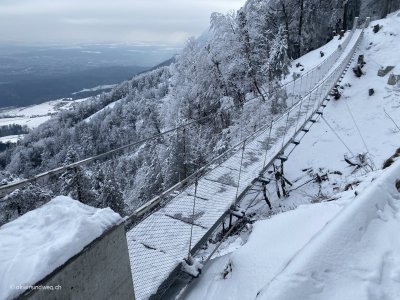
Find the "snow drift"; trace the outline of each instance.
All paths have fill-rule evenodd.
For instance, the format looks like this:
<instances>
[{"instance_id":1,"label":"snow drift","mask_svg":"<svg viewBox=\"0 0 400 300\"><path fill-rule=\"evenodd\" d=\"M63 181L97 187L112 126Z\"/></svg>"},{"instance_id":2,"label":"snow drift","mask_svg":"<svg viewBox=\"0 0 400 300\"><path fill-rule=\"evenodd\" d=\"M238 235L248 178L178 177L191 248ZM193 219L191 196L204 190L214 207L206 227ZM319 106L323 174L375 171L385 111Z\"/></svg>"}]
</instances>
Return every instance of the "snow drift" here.
<instances>
[{"instance_id":1,"label":"snow drift","mask_svg":"<svg viewBox=\"0 0 400 300\"><path fill-rule=\"evenodd\" d=\"M87 245L102 234L106 230L122 220L120 216L109 208L103 209L97 209L89 206L65 196L59 196L37 209L32 211L9 223L0 227L0 299L10 299L25 291L16 287L33 285L42 279L73 256L78 253Z\"/></svg>"}]
</instances>

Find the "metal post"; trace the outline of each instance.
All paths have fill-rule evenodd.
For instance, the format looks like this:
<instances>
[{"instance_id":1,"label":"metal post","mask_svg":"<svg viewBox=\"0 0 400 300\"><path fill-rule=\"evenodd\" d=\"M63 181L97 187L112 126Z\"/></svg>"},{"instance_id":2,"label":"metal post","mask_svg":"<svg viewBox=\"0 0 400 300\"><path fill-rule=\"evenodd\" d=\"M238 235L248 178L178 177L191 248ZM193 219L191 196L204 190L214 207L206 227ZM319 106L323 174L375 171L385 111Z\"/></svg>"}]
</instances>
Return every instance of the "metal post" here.
<instances>
[{"instance_id":1,"label":"metal post","mask_svg":"<svg viewBox=\"0 0 400 300\"><path fill-rule=\"evenodd\" d=\"M365 28L369 28L368 27L370 23L371 17L367 17L366 20L365 24Z\"/></svg>"},{"instance_id":2,"label":"metal post","mask_svg":"<svg viewBox=\"0 0 400 300\"><path fill-rule=\"evenodd\" d=\"M270 144L271 135L273 123L273 120L272 120L270 125L268 137L268 141L267 143L265 156L264 158L263 169L265 168L267 156Z\"/></svg>"},{"instance_id":3,"label":"metal post","mask_svg":"<svg viewBox=\"0 0 400 300\"><path fill-rule=\"evenodd\" d=\"M194 221L195 207L196 203L197 191L198 183L198 179L196 176L195 184L195 188L193 200L192 220L191 225L190 239L189 243L188 256L188 260L190 257L190 255L192 240L193 231Z\"/></svg>"},{"instance_id":4,"label":"metal post","mask_svg":"<svg viewBox=\"0 0 400 300\"><path fill-rule=\"evenodd\" d=\"M239 189L241 176L243 162L244 154L246 143L247 140L244 140L242 150L241 161L239 170L238 181L236 193L235 202L236 204L238 197L239 193Z\"/></svg>"},{"instance_id":5,"label":"metal post","mask_svg":"<svg viewBox=\"0 0 400 300\"><path fill-rule=\"evenodd\" d=\"M355 17L353 27L353 31L357 29L359 18L360 17Z\"/></svg>"}]
</instances>

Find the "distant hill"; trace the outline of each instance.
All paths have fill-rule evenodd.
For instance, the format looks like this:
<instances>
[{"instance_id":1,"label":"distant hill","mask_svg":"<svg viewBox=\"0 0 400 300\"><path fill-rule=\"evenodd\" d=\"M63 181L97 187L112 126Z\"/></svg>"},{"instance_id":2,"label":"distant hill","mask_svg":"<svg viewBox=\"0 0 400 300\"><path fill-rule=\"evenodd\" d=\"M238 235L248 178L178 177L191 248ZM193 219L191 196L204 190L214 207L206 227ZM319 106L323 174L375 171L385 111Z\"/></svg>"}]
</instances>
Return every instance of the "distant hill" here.
<instances>
[{"instance_id":1,"label":"distant hill","mask_svg":"<svg viewBox=\"0 0 400 300\"><path fill-rule=\"evenodd\" d=\"M155 70L161 67L169 66L175 62L176 60L176 56L171 57L170 59L166 60L163 62L155 66L148 70L150 71Z\"/></svg>"}]
</instances>

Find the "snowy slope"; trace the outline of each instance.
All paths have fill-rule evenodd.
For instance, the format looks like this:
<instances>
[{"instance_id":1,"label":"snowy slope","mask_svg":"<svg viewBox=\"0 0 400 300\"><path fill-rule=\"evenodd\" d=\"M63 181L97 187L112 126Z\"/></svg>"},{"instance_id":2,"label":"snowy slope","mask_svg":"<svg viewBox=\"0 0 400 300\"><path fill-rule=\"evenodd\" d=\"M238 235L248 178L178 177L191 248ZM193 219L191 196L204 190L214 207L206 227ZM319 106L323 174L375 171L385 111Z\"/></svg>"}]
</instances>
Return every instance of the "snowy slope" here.
<instances>
[{"instance_id":1,"label":"snowy slope","mask_svg":"<svg viewBox=\"0 0 400 300\"><path fill-rule=\"evenodd\" d=\"M335 36L332 40L327 43L319 48L309 52L308 53L293 61L291 66L289 70L289 74L293 75L295 73L302 75L308 72L319 65L329 57L338 47L341 44L347 39L350 38L351 33L349 31L345 33L343 38L339 40L339 36ZM290 75L281 82L286 83L294 78ZM324 56L321 57L320 51L324 53Z\"/></svg>"},{"instance_id":2,"label":"snowy slope","mask_svg":"<svg viewBox=\"0 0 400 300\"><path fill-rule=\"evenodd\" d=\"M24 137L24 135L12 135L8 136L0 137L0 142L3 143L15 143Z\"/></svg>"},{"instance_id":3,"label":"snowy slope","mask_svg":"<svg viewBox=\"0 0 400 300\"><path fill-rule=\"evenodd\" d=\"M55 114L63 110L68 110L72 109L75 103L79 103L88 99L87 97L82 99L74 100L66 100L60 99L26 107L12 108L8 108L0 109L0 126L15 124L23 126L25 125L32 129L37 127L51 118ZM24 136L22 135L17 136L1 137L0 142L10 142L15 143Z\"/></svg>"},{"instance_id":4,"label":"snowy slope","mask_svg":"<svg viewBox=\"0 0 400 300\"><path fill-rule=\"evenodd\" d=\"M371 182L368 188L361 192L360 196L355 198L296 255L284 270L267 285L257 299L268 300L288 300L297 298L314 300L321 299L331 300L342 299L400 299L400 241L399 237L400 221L400 184L396 189L396 182L400 183L400 160L375 180Z\"/></svg>"},{"instance_id":5,"label":"snowy slope","mask_svg":"<svg viewBox=\"0 0 400 300\"><path fill-rule=\"evenodd\" d=\"M260 289L278 273L289 261L318 231L329 220L342 208L342 204L336 202L329 204L328 209L322 204L313 205L309 207L305 206L293 211L274 216L267 222L256 222L251 235L245 245L232 253L218 258L205 268L199 280L195 282L190 291L183 299L254 299ZM306 218L310 222L303 222ZM230 272L224 276L225 271Z\"/></svg>"},{"instance_id":6,"label":"snowy slope","mask_svg":"<svg viewBox=\"0 0 400 300\"><path fill-rule=\"evenodd\" d=\"M113 109L116 104L125 100L127 98L122 98L120 99L115 101L107 105L103 108L93 114L84 120L84 122L89 122L98 115L108 110L109 110Z\"/></svg>"},{"instance_id":7,"label":"snowy slope","mask_svg":"<svg viewBox=\"0 0 400 300\"><path fill-rule=\"evenodd\" d=\"M101 85L91 88L86 88L81 90L77 92L72 93L72 95L74 95L87 92L91 92L107 90L111 89L117 86L117 84L110 84L108 85Z\"/></svg>"},{"instance_id":8,"label":"snowy slope","mask_svg":"<svg viewBox=\"0 0 400 300\"><path fill-rule=\"evenodd\" d=\"M392 14L388 19L376 21L366 31L358 53L365 56L364 76L356 78L350 68L342 82L342 98L337 101L331 101L324 111L324 118L334 131L320 118L291 155L285 165L285 176L295 184L288 198L278 199L272 188L269 194L275 214L298 203L324 202L317 204L303 205L296 209L256 223L246 244L238 248L245 240L236 241L230 246L224 244L224 251L205 268L202 276L183 294L182 299L255 299L259 291L261 299L399 299L400 271L398 232L400 228L399 203L400 195L394 187L395 178L400 179L400 163L385 172L379 171L384 161L400 147L400 132L385 111L399 124L400 120L400 86L387 85L389 74L384 77L377 77L378 70L389 65L397 66L392 73L400 75L400 44L398 40L400 33L400 14ZM356 171L344 161L344 155L355 161L356 155L368 152L376 171L371 172L368 166ZM326 174L328 179L319 184L315 182L306 183L317 174ZM270 214L260 198L258 215L267 218ZM381 31L374 35L371 27L377 23L383 25ZM375 95L368 96L368 88L374 88ZM344 141L345 145L339 140L335 133Z\"/></svg>"},{"instance_id":9,"label":"snowy slope","mask_svg":"<svg viewBox=\"0 0 400 300\"><path fill-rule=\"evenodd\" d=\"M88 244L99 236L107 229L121 221L121 217L109 208L103 209L98 209L88 206L64 196L59 196L37 209L29 212L15 220L0 227L0 299L11 299L25 291L15 287L33 285L50 273L84 248Z\"/></svg>"}]
</instances>

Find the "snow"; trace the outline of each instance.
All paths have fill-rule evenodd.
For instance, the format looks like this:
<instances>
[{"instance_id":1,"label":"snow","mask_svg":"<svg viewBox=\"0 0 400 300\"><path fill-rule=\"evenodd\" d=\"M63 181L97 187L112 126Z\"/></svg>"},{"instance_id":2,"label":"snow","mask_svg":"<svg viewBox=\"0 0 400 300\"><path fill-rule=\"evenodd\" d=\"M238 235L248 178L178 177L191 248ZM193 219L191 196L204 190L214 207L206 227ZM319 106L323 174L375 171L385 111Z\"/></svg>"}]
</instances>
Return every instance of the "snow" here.
<instances>
[{"instance_id":1,"label":"snow","mask_svg":"<svg viewBox=\"0 0 400 300\"><path fill-rule=\"evenodd\" d=\"M400 299L400 241L398 237L398 231L400 227L400 191L395 187L396 181L400 179L400 161L398 161L381 176L370 184L371 185L352 201L318 234L299 252L285 269L264 288L259 298L271 300L277 299L281 300L298 298L303 299L369 299Z\"/></svg>"},{"instance_id":2,"label":"snow","mask_svg":"<svg viewBox=\"0 0 400 300\"><path fill-rule=\"evenodd\" d=\"M26 125L30 128L35 128L50 119L52 115L62 110L66 110L71 109L74 103L79 103L88 99L87 97L82 99L74 100L66 100L60 99L26 107L14 108L10 108L0 109L0 126L12 124Z\"/></svg>"},{"instance_id":3,"label":"snow","mask_svg":"<svg viewBox=\"0 0 400 300\"><path fill-rule=\"evenodd\" d=\"M191 292L185 295L184 299L255 299L258 291L264 286L265 282L271 280L307 242L323 226L343 208L337 203L329 203L329 209L325 208L323 204L305 206L289 212L274 216L270 220L258 222L254 225L253 231L246 244L231 254L220 257L214 260L212 264L206 266L199 280L191 288ZM223 273L229 263L232 271L223 279ZM306 218L310 222L303 222Z\"/></svg>"},{"instance_id":4,"label":"snow","mask_svg":"<svg viewBox=\"0 0 400 300\"><path fill-rule=\"evenodd\" d=\"M283 82L289 81L293 79L291 76L294 72L302 75L310 71L317 66L329 58L329 56L333 54L338 47L340 45L346 41L351 37L351 31L345 33L344 38L339 40L339 36L335 36L331 41L319 48L309 52L308 53L293 61L292 60L292 65L289 71L289 76ZM324 52L324 56L321 58L320 51ZM296 67L299 62L302 66Z\"/></svg>"},{"instance_id":5,"label":"snow","mask_svg":"<svg viewBox=\"0 0 400 300\"><path fill-rule=\"evenodd\" d=\"M182 269L185 273L189 274L194 277L198 277L200 274L203 267L203 266L199 261L192 258L193 257L188 257L188 258L182 261Z\"/></svg>"},{"instance_id":6,"label":"snow","mask_svg":"<svg viewBox=\"0 0 400 300\"><path fill-rule=\"evenodd\" d=\"M32 129L37 127L47 121L55 114L63 110L68 110L72 108L75 103L79 103L85 101L90 98L81 98L83 99L71 100L66 100L60 99L46 102L36 105L26 107L12 108L6 108L0 109L0 126L15 124L23 126L25 125ZM3 137L0 141L5 142L9 141L15 143L23 136L15 137L17 136L10 136L8 137Z\"/></svg>"},{"instance_id":7,"label":"snow","mask_svg":"<svg viewBox=\"0 0 400 300\"><path fill-rule=\"evenodd\" d=\"M15 297L24 290L12 288L18 286L28 286L33 285L78 253L87 245L102 234L105 230L122 221L120 216L109 208L101 209L90 207L68 197L59 196L37 209L27 213L13 221L0 227L0 299L10 299Z\"/></svg>"},{"instance_id":8,"label":"snow","mask_svg":"<svg viewBox=\"0 0 400 300\"><path fill-rule=\"evenodd\" d=\"M17 116L10 118L0 118L0 126L15 124L23 126L25 125L32 129L37 127L43 123L49 120L51 118L50 114L45 116L38 116L34 117L28 116Z\"/></svg>"},{"instance_id":9,"label":"snow","mask_svg":"<svg viewBox=\"0 0 400 300\"><path fill-rule=\"evenodd\" d=\"M396 66L392 73L400 75L400 62L398 37L400 33L400 15L393 14L386 19L373 22L365 32L357 54L364 54L366 63L362 78L356 78L350 68L341 82L342 97L337 101L332 100L324 110L324 117L349 148L351 153L320 117L295 149L285 164L285 176L293 182L296 190L292 189L288 198L278 199L273 187L269 187L269 194L273 209L274 217L260 198L253 209L262 220L256 222L247 242L246 234L241 234L231 245L232 237L203 269L203 273L185 292L183 299L255 299L259 293L258 299L333 299L400 299L400 243L398 237L400 225L400 193L395 187L396 180L400 180L400 160L387 170L380 170L385 160L399 148L400 133L395 124L385 114L385 110L396 123L400 118L400 87L386 85L389 74L384 77L377 77L378 70L389 65ZM352 161L360 153L367 153L376 171L371 172L368 166L357 171L343 160L346 154ZM328 180L321 183L305 183L317 173L327 174ZM373 34L371 27L378 23L384 26L379 33ZM372 97L368 95L368 88L374 88L375 93ZM322 202L317 204L297 205L314 202ZM280 212L293 208L293 210L279 214Z\"/></svg>"},{"instance_id":10,"label":"snow","mask_svg":"<svg viewBox=\"0 0 400 300\"><path fill-rule=\"evenodd\" d=\"M90 116L85 119L84 122L89 122L98 115L108 110L111 110L116 104L125 100L127 98L122 98L120 99L115 101L107 105Z\"/></svg>"},{"instance_id":11,"label":"snow","mask_svg":"<svg viewBox=\"0 0 400 300\"><path fill-rule=\"evenodd\" d=\"M24 137L24 135L12 135L8 136L0 137L0 143L17 143L18 141Z\"/></svg>"},{"instance_id":12,"label":"snow","mask_svg":"<svg viewBox=\"0 0 400 300\"><path fill-rule=\"evenodd\" d=\"M72 95L74 95L86 92L100 91L114 88L118 84L110 84L108 85L101 85L91 88L86 88L81 90L77 92L72 93Z\"/></svg>"}]
</instances>

